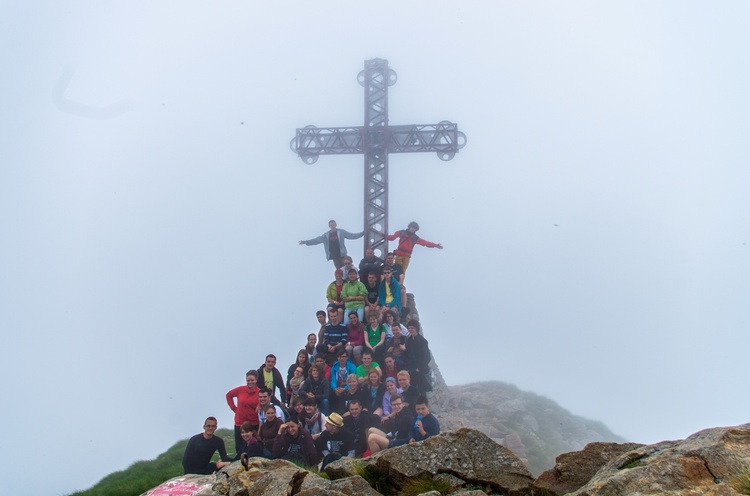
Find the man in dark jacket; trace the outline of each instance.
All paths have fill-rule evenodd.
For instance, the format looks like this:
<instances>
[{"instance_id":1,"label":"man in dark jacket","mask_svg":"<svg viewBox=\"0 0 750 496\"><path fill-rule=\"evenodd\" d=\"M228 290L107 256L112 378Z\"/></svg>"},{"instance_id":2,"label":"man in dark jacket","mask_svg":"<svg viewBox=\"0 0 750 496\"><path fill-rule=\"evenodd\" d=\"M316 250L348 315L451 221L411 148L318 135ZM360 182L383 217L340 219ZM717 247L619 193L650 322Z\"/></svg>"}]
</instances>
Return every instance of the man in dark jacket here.
<instances>
[{"instance_id":1,"label":"man in dark jacket","mask_svg":"<svg viewBox=\"0 0 750 496\"><path fill-rule=\"evenodd\" d=\"M272 354L266 355L265 364L257 369L258 377L257 386L260 388L267 387L271 393L273 403L278 404L286 404L287 397L285 384L282 376L279 370L275 367L276 363L276 357ZM274 393L275 388L279 390L280 402Z\"/></svg>"},{"instance_id":2,"label":"man in dark jacket","mask_svg":"<svg viewBox=\"0 0 750 496\"><path fill-rule=\"evenodd\" d=\"M362 409L362 403L357 399L352 399L349 403L349 414L344 419L344 428L349 430L354 436L354 453L356 457L360 457L368 450L367 441L367 430L371 427L380 426L380 422L378 417Z\"/></svg>"},{"instance_id":3,"label":"man in dark jacket","mask_svg":"<svg viewBox=\"0 0 750 496\"><path fill-rule=\"evenodd\" d=\"M185 474L211 474L226 465L230 464L230 459L227 454L223 440L219 437L214 435L217 427L217 419L214 417L208 417L204 423L204 433L198 434L190 438L183 457L182 462ZM210 462L213 455L218 450L220 457L220 461L216 462Z\"/></svg>"},{"instance_id":4,"label":"man in dark jacket","mask_svg":"<svg viewBox=\"0 0 750 496\"><path fill-rule=\"evenodd\" d=\"M428 342L419 332L420 328L419 322L413 320L408 322L407 327L409 334L404 345L400 345L405 352L405 358L408 364L411 380L419 391L423 394L433 390L429 380L430 369L429 365L431 358Z\"/></svg>"}]
</instances>

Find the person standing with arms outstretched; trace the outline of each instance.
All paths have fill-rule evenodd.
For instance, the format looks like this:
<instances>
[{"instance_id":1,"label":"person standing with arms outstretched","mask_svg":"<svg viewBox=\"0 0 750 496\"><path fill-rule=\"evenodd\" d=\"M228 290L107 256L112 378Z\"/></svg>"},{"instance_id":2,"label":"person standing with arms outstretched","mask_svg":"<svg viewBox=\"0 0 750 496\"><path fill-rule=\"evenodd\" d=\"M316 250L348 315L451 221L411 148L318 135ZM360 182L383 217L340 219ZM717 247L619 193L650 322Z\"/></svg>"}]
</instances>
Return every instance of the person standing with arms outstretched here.
<instances>
[{"instance_id":1,"label":"person standing with arms outstretched","mask_svg":"<svg viewBox=\"0 0 750 496\"><path fill-rule=\"evenodd\" d=\"M329 220L329 231L315 238L308 240L300 240L299 244L308 246L312 245L323 244L327 260L333 261L336 269L342 268L344 264L343 259L347 254L345 243L345 239L357 239L364 236L364 231L357 233L349 233L348 231L337 228L336 220Z\"/></svg>"},{"instance_id":2,"label":"person standing with arms outstretched","mask_svg":"<svg viewBox=\"0 0 750 496\"><path fill-rule=\"evenodd\" d=\"M442 243L434 243L423 239L415 234L419 229L419 225L413 221L408 224L407 229L398 231L391 235L387 236L388 241L393 241L399 238L400 240L398 246L394 251L396 258L395 263L401 266L405 274L409 264L413 249L417 245L433 248L443 249Z\"/></svg>"}]
</instances>

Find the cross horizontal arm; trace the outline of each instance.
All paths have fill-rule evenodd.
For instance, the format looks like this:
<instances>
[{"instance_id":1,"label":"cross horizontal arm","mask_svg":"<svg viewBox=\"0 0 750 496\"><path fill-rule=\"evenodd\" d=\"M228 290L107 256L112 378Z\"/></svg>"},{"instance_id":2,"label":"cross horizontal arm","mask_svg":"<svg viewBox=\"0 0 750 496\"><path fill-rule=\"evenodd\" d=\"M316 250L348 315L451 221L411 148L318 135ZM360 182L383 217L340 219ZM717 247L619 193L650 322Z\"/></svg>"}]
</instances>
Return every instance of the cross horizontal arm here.
<instances>
[{"instance_id":1,"label":"cross horizontal arm","mask_svg":"<svg viewBox=\"0 0 750 496\"><path fill-rule=\"evenodd\" d=\"M306 163L315 163L319 155L352 154L362 154L368 148L379 148L391 153L436 152L442 160L450 160L460 148L466 144L466 136L458 130L456 124L444 121L438 124L402 125L398 126L352 127L320 128L309 126L297 130L296 136L289 145Z\"/></svg>"}]
</instances>

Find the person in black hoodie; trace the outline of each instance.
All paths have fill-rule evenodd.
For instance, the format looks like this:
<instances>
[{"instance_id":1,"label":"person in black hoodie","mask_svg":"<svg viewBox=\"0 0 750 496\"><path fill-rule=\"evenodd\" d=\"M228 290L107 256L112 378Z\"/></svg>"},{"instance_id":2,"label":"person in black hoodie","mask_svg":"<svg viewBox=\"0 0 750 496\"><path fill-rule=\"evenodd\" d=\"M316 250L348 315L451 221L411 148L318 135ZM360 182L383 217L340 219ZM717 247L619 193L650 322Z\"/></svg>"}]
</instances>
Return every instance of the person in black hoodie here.
<instances>
[{"instance_id":1,"label":"person in black hoodie","mask_svg":"<svg viewBox=\"0 0 750 496\"><path fill-rule=\"evenodd\" d=\"M265 363L257 369L258 377L257 385L260 389L264 387L268 388L271 394L271 399L273 403L278 405L287 403L286 385L280 371L275 367L276 363L276 357L272 353L266 356ZM276 398L273 390L278 389L280 398Z\"/></svg>"},{"instance_id":2,"label":"person in black hoodie","mask_svg":"<svg viewBox=\"0 0 750 496\"><path fill-rule=\"evenodd\" d=\"M372 427L368 430L367 443L372 454L376 453L390 447L406 444L409 442L414 421L414 417L409 409L405 407L402 397L396 393L391 400L391 404L396 415L392 418L385 421L380 429Z\"/></svg>"}]
</instances>

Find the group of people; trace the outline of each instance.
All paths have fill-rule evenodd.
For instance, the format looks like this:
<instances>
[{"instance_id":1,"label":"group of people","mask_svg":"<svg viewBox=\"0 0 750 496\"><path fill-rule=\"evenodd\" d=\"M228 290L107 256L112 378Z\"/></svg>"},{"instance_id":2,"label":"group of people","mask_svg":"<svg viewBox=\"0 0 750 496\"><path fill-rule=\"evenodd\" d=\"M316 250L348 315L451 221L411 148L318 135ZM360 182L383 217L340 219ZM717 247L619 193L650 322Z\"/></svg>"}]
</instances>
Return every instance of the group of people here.
<instances>
[{"instance_id":1,"label":"group of people","mask_svg":"<svg viewBox=\"0 0 750 496\"><path fill-rule=\"evenodd\" d=\"M338 229L332 219L329 233L299 244L324 244L326 255L335 264L335 279L326 290L327 308L316 313L319 330L308 335L306 344L287 371L286 381L276 366L276 356L269 353L261 367L246 372L246 383L227 392L227 403L234 413L235 457L229 458L222 440L214 435L217 423L213 416L205 420L204 432L190 438L183 460L184 473L211 473L245 454L270 458L282 458L309 466L326 464L343 456L361 457L392 447L423 440L440 432L439 422L430 412L426 393L432 390L429 345L420 332L420 322L406 319L409 312L403 282L413 248L417 245L442 248L440 244L428 242L415 235L419 227L414 221L406 229L389 236L389 240L400 238L399 248L381 260L370 247L356 269L346 251L344 240L363 236ZM221 460L210 462L216 450Z\"/></svg>"}]
</instances>

